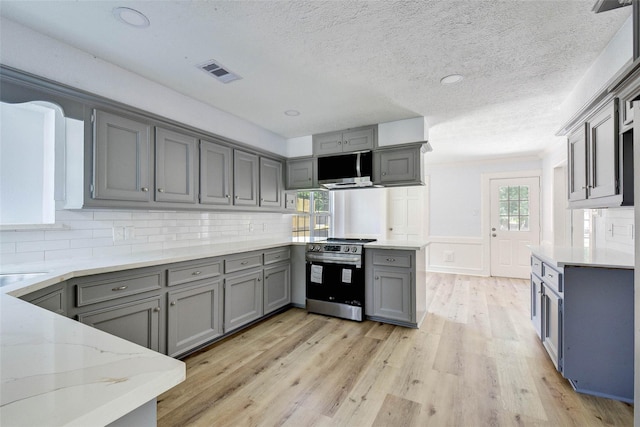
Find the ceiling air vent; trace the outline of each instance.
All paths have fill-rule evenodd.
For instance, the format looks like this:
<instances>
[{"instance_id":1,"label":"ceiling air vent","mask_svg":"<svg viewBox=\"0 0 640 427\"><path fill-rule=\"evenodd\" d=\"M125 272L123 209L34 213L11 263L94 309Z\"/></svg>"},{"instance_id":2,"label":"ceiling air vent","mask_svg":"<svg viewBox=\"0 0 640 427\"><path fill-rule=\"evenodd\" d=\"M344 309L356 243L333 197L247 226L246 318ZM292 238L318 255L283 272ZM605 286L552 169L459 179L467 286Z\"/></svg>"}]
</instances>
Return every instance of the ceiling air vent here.
<instances>
[{"instance_id":1,"label":"ceiling air vent","mask_svg":"<svg viewBox=\"0 0 640 427\"><path fill-rule=\"evenodd\" d=\"M223 83L229 83L233 81L241 79L240 76L232 72L214 60L211 60L203 64L197 66L198 67L218 80Z\"/></svg>"}]
</instances>

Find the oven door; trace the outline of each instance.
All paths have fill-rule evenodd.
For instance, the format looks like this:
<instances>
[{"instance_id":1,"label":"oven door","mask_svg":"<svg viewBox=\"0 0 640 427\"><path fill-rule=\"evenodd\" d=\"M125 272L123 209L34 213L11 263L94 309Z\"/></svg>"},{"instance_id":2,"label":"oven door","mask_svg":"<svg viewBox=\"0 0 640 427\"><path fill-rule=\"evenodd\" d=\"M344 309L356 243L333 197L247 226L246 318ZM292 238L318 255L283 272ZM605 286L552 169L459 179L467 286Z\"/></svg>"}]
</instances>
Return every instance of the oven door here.
<instances>
[{"instance_id":1,"label":"oven door","mask_svg":"<svg viewBox=\"0 0 640 427\"><path fill-rule=\"evenodd\" d=\"M330 302L345 304L358 307L364 307L364 269L354 265L327 263L317 261L307 261L306 266L306 299Z\"/></svg>"}]
</instances>

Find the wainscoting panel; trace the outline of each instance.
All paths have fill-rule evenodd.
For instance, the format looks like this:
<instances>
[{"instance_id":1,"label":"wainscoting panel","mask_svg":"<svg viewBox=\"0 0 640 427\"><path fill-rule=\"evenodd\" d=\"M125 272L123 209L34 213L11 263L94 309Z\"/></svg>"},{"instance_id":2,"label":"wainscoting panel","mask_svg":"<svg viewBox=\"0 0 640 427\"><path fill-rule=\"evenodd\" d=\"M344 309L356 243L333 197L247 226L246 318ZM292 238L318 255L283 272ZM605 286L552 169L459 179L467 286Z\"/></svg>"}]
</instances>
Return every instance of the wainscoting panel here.
<instances>
[{"instance_id":1,"label":"wainscoting panel","mask_svg":"<svg viewBox=\"0 0 640 427\"><path fill-rule=\"evenodd\" d=\"M485 260L483 241L480 237L476 238L470 237L428 237L430 243L427 247L427 271L482 276L488 276L488 260Z\"/></svg>"}]
</instances>

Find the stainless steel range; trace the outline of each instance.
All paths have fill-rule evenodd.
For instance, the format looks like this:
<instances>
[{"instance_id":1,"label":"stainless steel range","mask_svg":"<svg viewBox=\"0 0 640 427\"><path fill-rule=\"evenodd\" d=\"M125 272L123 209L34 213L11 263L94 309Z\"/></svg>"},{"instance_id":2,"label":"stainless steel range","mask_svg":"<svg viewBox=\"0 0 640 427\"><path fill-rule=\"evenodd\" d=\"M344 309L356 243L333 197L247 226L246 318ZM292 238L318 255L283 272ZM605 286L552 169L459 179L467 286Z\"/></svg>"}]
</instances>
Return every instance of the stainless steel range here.
<instances>
[{"instance_id":1,"label":"stainless steel range","mask_svg":"<svg viewBox=\"0 0 640 427\"><path fill-rule=\"evenodd\" d=\"M364 320L365 289L364 260L364 244L375 241L375 239L352 239L330 238L325 241L306 244L306 307L309 312L334 316L347 319L360 321Z\"/></svg>"}]
</instances>

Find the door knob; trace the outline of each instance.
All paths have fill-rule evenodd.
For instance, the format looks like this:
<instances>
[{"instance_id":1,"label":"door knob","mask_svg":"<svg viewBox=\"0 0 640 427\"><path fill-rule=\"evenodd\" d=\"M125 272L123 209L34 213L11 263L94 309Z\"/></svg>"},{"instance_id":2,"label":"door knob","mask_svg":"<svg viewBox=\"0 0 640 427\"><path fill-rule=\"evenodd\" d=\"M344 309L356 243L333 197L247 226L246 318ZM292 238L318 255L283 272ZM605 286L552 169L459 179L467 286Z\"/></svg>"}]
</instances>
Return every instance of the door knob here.
<instances>
[{"instance_id":1,"label":"door knob","mask_svg":"<svg viewBox=\"0 0 640 427\"><path fill-rule=\"evenodd\" d=\"M496 231L496 228L494 227L493 226L491 230L493 231Z\"/></svg>"},{"instance_id":2,"label":"door knob","mask_svg":"<svg viewBox=\"0 0 640 427\"><path fill-rule=\"evenodd\" d=\"M492 237L496 237L497 236L496 233L492 233Z\"/></svg>"}]
</instances>

